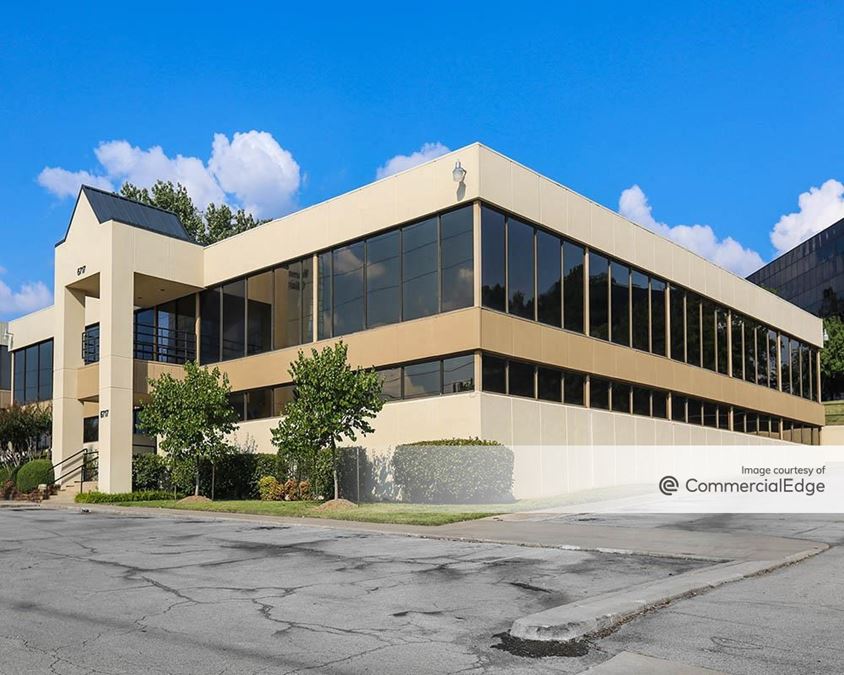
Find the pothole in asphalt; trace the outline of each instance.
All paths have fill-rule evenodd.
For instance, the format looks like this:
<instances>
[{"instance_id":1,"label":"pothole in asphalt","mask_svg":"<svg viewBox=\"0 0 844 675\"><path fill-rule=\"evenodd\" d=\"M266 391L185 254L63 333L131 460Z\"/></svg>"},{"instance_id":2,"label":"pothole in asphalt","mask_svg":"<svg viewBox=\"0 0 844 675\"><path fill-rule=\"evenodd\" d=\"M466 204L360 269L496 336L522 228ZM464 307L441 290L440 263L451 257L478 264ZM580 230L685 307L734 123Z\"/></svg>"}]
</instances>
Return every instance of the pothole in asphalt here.
<instances>
[{"instance_id":1,"label":"pothole in asphalt","mask_svg":"<svg viewBox=\"0 0 844 675\"><path fill-rule=\"evenodd\" d=\"M492 648L502 650L519 657L534 658L557 657L580 657L586 655L589 650L589 643L585 640L573 640L564 642L554 641L527 640L514 637L508 631L492 636L499 639L500 643L492 645Z\"/></svg>"}]
</instances>

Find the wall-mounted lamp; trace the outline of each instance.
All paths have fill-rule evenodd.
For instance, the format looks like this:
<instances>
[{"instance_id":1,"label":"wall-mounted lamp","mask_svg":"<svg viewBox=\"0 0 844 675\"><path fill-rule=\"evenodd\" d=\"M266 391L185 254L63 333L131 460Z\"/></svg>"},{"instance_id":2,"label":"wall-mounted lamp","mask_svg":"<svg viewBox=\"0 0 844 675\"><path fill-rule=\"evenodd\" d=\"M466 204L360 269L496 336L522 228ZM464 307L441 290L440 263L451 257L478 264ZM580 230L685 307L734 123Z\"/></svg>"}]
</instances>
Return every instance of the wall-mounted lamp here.
<instances>
[{"instance_id":1,"label":"wall-mounted lamp","mask_svg":"<svg viewBox=\"0 0 844 675\"><path fill-rule=\"evenodd\" d=\"M467 172L462 166L459 160L456 163L452 173L453 180L458 183L462 183L466 176Z\"/></svg>"}]
</instances>

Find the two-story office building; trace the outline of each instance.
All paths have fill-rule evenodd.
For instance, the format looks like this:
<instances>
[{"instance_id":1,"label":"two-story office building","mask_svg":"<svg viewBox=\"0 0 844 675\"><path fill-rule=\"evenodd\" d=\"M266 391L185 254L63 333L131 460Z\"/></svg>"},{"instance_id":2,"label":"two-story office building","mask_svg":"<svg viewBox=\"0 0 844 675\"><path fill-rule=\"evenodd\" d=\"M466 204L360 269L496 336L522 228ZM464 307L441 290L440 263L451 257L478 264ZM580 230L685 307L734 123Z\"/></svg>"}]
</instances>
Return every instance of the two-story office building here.
<instances>
[{"instance_id":1,"label":"two-story office building","mask_svg":"<svg viewBox=\"0 0 844 675\"><path fill-rule=\"evenodd\" d=\"M292 393L288 368L298 351L344 338L353 363L381 371L387 402L364 446L383 457L399 442L470 436L500 441L514 447L516 496L554 493L595 484L593 475L578 474L593 447L613 445L816 443L824 412L818 401L821 322L810 314L478 143L204 248L191 241L175 215L87 187L81 190L65 237L55 248L55 305L11 323L16 401L52 400L54 419L52 454L57 462L95 439L99 448L99 487L106 491L129 491L131 458L145 441L134 433L133 412L148 393L148 379L193 358L227 372L241 421L236 441L270 452L270 434Z\"/></svg>"}]
</instances>

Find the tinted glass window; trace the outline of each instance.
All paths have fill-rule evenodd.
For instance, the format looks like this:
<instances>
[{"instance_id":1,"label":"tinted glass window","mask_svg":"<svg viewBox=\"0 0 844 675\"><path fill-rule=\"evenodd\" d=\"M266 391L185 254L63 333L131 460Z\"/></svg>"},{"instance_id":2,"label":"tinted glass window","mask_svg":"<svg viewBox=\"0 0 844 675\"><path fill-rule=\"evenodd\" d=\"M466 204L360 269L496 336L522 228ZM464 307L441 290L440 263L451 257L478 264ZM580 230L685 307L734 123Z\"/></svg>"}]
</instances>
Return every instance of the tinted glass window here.
<instances>
[{"instance_id":1,"label":"tinted glass window","mask_svg":"<svg viewBox=\"0 0 844 675\"><path fill-rule=\"evenodd\" d=\"M701 362L700 312L700 297L690 292L686 292L686 335L687 363L699 366Z\"/></svg>"},{"instance_id":2,"label":"tinted glass window","mask_svg":"<svg viewBox=\"0 0 844 675\"><path fill-rule=\"evenodd\" d=\"M695 399L688 399L687 406L687 418L689 423L700 425L702 424L702 402Z\"/></svg>"},{"instance_id":3,"label":"tinted glass window","mask_svg":"<svg viewBox=\"0 0 844 675\"><path fill-rule=\"evenodd\" d=\"M232 408L235 412L237 416L237 421L245 421L245 392L229 393L229 402Z\"/></svg>"},{"instance_id":4,"label":"tinted glass window","mask_svg":"<svg viewBox=\"0 0 844 675\"><path fill-rule=\"evenodd\" d=\"M630 268L615 262L611 262L611 300L612 304L611 311L612 326L611 331L612 342L630 346L629 296Z\"/></svg>"},{"instance_id":5,"label":"tinted glass window","mask_svg":"<svg viewBox=\"0 0 844 675\"><path fill-rule=\"evenodd\" d=\"M444 394L474 391L474 356L470 354L444 359L443 362L443 376L442 393Z\"/></svg>"},{"instance_id":6,"label":"tinted glass window","mask_svg":"<svg viewBox=\"0 0 844 675\"><path fill-rule=\"evenodd\" d=\"M807 344L800 343L801 365L801 386L802 396L805 398L811 398L809 370L809 352ZM52 346L52 342L48 344Z\"/></svg>"},{"instance_id":7,"label":"tinted glass window","mask_svg":"<svg viewBox=\"0 0 844 675\"><path fill-rule=\"evenodd\" d=\"M686 412L687 400L685 397L677 395L672 395L671 418L673 421L686 422Z\"/></svg>"},{"instance_id":8,"label":"tinted glass window","mask_svg":"<svg viewBox=\"0 0 844 675\"><path fill-rule=\"evenodd\" d=\"M661 355L666 355L665 314L665 291L666 285L663 281L656 279L651 279L651 289L650 293L651 301L651 351L656 354Z\"/></svg>"},{"instance_id":9,"label":"tinted glass window","mask_svg":"<svg viewBox=\"0 0 844 675\"><path fill-rule=\"evenodd\" d=\"M516 396L535 397L534 372L535 368L531 365L512 361L509 363L508 382L508 394Z\"/></svg>"},{"instance_id":10,"label":"tinted glass window","mask_svg":"<svg viewBox=\"0 0 844 675\"><path fill-rule=\"evenodd\" d=\"M98 426L99 418L97 415L92 417L83 418L83 443L93 443L98 442Z\"/></svg>"},{"instance_id":11,"label":"tinted glass window","mask_svg":"<svg viewBox=\"0 0 844 675\"><path fill-rule=\"evenodd\" d=\"M508 222L508 310L511 314L530 319L534 319L534 228L511 217Z\"/></svg>"},{"instance_id":12,"label":"tinted glass window","mask_svg":"<svg viewBox=\"0 0 844 675\"><path fill-rule=\"evenodd\" d=\"M0 345L0 389L7 390L7 391L11 389L11 358L7 345Z\"/></svg>"},{"instance_id":13,"label":"tinted glass window","mask_svg":"<svg viewBox=\"0 0 844 675\"><path fill-rule=\"evenodd\" d=\"M561 294L562 288L561 265L562 252L560 239L543 231L537 231L536 249L537 253L537 272L538 296L537 317L540 322L557 327L562 327L562 301Z\"/></svg>"},{"instance_id":14,"label":"tinted glass window","mask_svg":"<svg viewBox=\"0 0 844 675\"><path fill-rule=\"evenodd\" d=\"M629 413L631 410L631 386L625 383L619 383L617 382L612 384L612 411Z\"/></svg>"},{"instance_id":15,"label":"tinted glass window","mask_svg":"<svg viewBox=\"0 0 844 675\"><path fill-rule=\"evenodd\" d=\"M666 392L660 391L654 391L652 394L652 417L664 419L667 417L667 396Z\"/></svg>"},{"instance_id":16,"label":"tinted glass window","mask_svg":"<svg viewBox=\"0 0 844 675\"><path fill-rule=\"evenodd\" d=\"M441 361L435 361L420 363L403 367L403 388L404 398L410 398L435 395L439 394L441 390Z\"/></svg>"},{"instance_id":17,"label":"tinted glass window","mask_svg":"<svg viewBox=\"0 0 844 675\"><path fill-rule=\"evenodd\" d=\"M365 246L363 241L333 250L333 335L338 336L362 330L364 326L364 264Z\"/></svg>"},{"instance_id":18,"label":"tinted glass window","mask_svg":"<svg viewBox=\"0 0 844 675\"><path fill-rule=\"evenodd\" d=\"M568 330L584 333L584 323L583 319L584 309L584 248L565 240L563 247L563 278L564 300L564 327Z\"/></svg>"},{"instance_id":19,"label":"tinted glass window","mask_svg":"<svg viewBox=\"0 0 844 675\"><path fill-rule=\"evenodd\" d=\"M222 354L223 360L245 356L245 280L242 279L222 286L223 302L223 309Z\"/></svg>"},{"instance_id":20,"label":"tinted glass window","mask_svg":"<svg viewBox=\"0 0 844 675\"><path fill-rule=\"evenodd\" d=\"M715 404L706 401L703 405L703 424L708 427L717 428L718 424L717 417L717 409Z\"/></svg>"},{"instance_id":21,"label":"tinted glass window","mask_svg":"<svg viewBox=\"0 0 844 675\"><path fill-rule=\"evenodd\" d=\"M14 371L13 386L13 397L15 402L21 404L26 402L25 389L26 373L26 350L19 350L13 353L13 367Z\"/></svg>"},{"instance_id":22,"label":"tinted glass window","mask_svg":"<svg viewBox=\"0 0 844 675\"><path fill-rule=\"evenodd\" d=\"M302 315L302 327L301 338L302 342L309 342L313 340L313 307L314 303L313 294L313 260L311 256L302 261L301 295Z\"/></svg>"},{"instance_id":23,"label":"tinted glass window","mask_svg":"<svg viewBox=\"0 0 844 675\"><path fill-rule=\"evenodd\" d=\"M473 206L467 206L441 216L442 303L441 312L472 306L473 302L474 274L473 269L474 250L473 245Z\"/></svg>"},{"instance_id":24,"label":"tinted glass window","mask_svg":"<svg viewBox=\"0 0 844 675\"><path fill-rule=\"evenodd\" d=\"M782 335L780 336L781 358L781 381L782 391L788 393L792 391L790 384L790 360L789 347L790 341L787 336Z\"/></svg>"},{"instance_id":25,"label":"tinted glass window","mask_svg":"<svg viewBox=\"0 0 844 675\"><path fill-rule=\"evenodd\" d=\"M609 339L608 288L609 263L606 258L590 251L589 258L589 301L590 335L605 340Z\"/></svg>"},{"instance_id":26,"label":"tinted glass window","mask_svg":"<svg viewBox=\"0 0 844 675\"><path fill-rule=\"evenodd\" d=\"M738 409L734 409L733 414L733 431L740 432L744 433L745 429L745 422L746 414L744 410Z\"/></svg>"},{"instance_id":27,"label":"tinted glass window","mask_svg":"<svg viewBox=\"0 0 844 675\"><path fill-rule=\"evenodd\" d=\"M651 414L650 407L650 390L640 387L633 387L633 391L632 395L633 401L633 413L639 415L648 416Z\"/></svg>"},{"instance_id":28,"label":"tinted glass window","mask_svg":"<svg viewBox=\"0 0 844 675\"><path fill-rule=\"evenodd\" d=\"M584 393L585 377L579 373L566 372L564 375L564 402L568 404L577 405L584 405Z\"/></svg>"},{"instance_id":29,"label":"tinted glass window","mask_svg":"<svg viewBox=\"0 0 844 675\"><path fill-rule=\"evenodd\" d=\"M703 363L703 367L712 370L716 370L715 315L715 309L714 304L707 300L703 300L701 304L702 313L701 334Z\"/></svg>"},{"instance_id":30,"label":"tinted glass window","mask_svg":"<svg viewBox=\"0 0 844 675\"><path fill-rule=\"evenodd\" d=\"M497 310L504 311L506 303L505 286L505 219L503 214L483 206L481 210L482 248L482 305Z\"/></svg>"},{"instance_id":31,"label":"tinted glass window","mask_svg":"<svg viewBox=\"0 0 844 675\"><path fill-rule=\"evenodd\" d=\"M401 320L401 274L400 231L393 231L367 240L366 282L367 294L367 327L373 327L394 323Z\"/></svg>"},{"instance_id":32,"label":"tinted glass window","mask_svg":"<svg viewBox=\"0 0 844 675\"><path fill-rule=\"evenodd\" d=\"M482 387L484 391L500 393L506 393L506 363L504 359L484 355L482 359Z\"/></svg>"},{"instance_id":33,"label":"tinted glass window","mask_svg":"<svg viewBox=\"0 0 844 675\"><path fill-rule=\"evenodd\" d=\"M671 286L669 291L670 295L670 320L671 358L680 361L685 361L685 310L684 305L685 291L679 287Z\"/></svg>"},{"instance_id":34,"label":"tinted glass window","mask_svg":"<svg viewBox=\"0 0 844 675\"><path fill-rule=\"evenodd\" d=\"M728 341L727 328L728 316L726 310L719 307L716 311L716 333L717 351L716 355L717 361L717 371L722 374L727 374L728 370Z\"/></svg>"},{"instance_id":35,"label":"tinted glass window","mask_svg":"<svg viewBox=\"0 0 844 675\"><path fill-rule=\"evenodd\" d=\"M220 308L220 288L213 288L201 292L199 296L200 300L200 360L202 364L218 362L220 358L221 325ZM141 317L139 311L137 318ZM149 349L151 358L151 345Z\"/></svg>"},{"instance_id":36,"label":"tinted glass window","mask_svg":"<svg viewBox=\"0 0 844 675\"><path fill-rule=\"evenodd\" d=\"M289 384L273 388L273 404L272 417L280 417L284 412L287 406L294 398L294 385Z\"/></svg>"},{"instance_id":37,"label":"tinted glass window","mask_svg":"<svg viewBox=\"0 0 844 675\"><path fill-rule=\"evenodd\" d=\"M538 370L538 398L543 400L560 402L562 399L562 380L560 371L540 367Z\"/></svg>"},{"instance_id":38,"label":"tinted glass window","mask_svg":"<svg viewBox=\"0 0 844 675\"><path fill-rule=\"evenodd\" d=\"M271 350L272 346L273 294L273 272L267 272L248 278L247 283L247 354L256 354ZM299 314L300 308L297 306L295 328L297 344L299 340L298 334L301 323ZM296 265L300 269L302 265Z\"/></svg>"},{"instance_id":39,"label":"tinted glass window","mask_svg":"<svg viewBox=\"0 0 844 675\"><path fill-rule=\"evenodd\" d=\"M246 392L246 419L265 419L273 416L273 391L269 388L265 388Z\"/></svg>"},{"instance_id":40,"label":"tinted glass window","mask_svg":"<svg viewBox=\"0 0 844 675\"><path fill-rule=\"evenodd\" d=\"M438 267L437 218L432 218L406 227L402 229L403 263L403 320L409 320L434 314L438 311L439 304L438 293Z\"/></svg>"},{"instance_id":41,"label":"tinted glass window","mask_svg":"<svg viewBox=\"0 0 844 675\"><path fill-rule=\"evenodd\" d=\"M648 351L650 347L649 340L650 321L649 284L649 277L637 270L633 270L630 277L631 285L632 309L632 346L637 349Z\"/></svg>"},{"instance_id":42,"label":"tinted glass window","mask_svg":"<svg viewBox=\"0 0 844 675\"><path fill-rule=\"evenodd\" d=\"M744 348L743 341L743 331L744 323L743 319L740 315L734 314L732 316L731 336L732 366L732 376L740 379L744 378L743 365Z\"/></svg>"},{"instance_id":43,"label":"tinted glass window","mask_svg":"<svg viewBox=\"0 0 844 675\"><path fill-rule=\"evenodd\" d=\"M744 333L744 378L746 381L753 382L756 380L756 356L755 352L756 344L756 332L755 325L749 320L745 318Z\"/></svg>"},{"instance_id":44,"label":"tinted glass window","mask_svg":"<svg viewBox=\"0 0 844 675\"><path fill-rule=\"evenodd\" d=\"M402 400L402 369L399 367L378 370L378 373L382 383L382 398L386 401Z\"/></svg>"},{"instance_id":45,"label":"tinted glass window","mask_svg":"<svg viewBox=\"0 0 844 675\"><path fill-rule=\"evenodd\" d=\"M330 252L319 254L318 259L318 339L324 339L332 336L332 256Z\"/></svg>"},{"instance_id":46,"label":"tinted glass window","mask_svg":"<svg viewBox=\"0 0 844 675\"><path fill-rule=\"evenodd\" d=\"M38 348L39 352L38 391L38 401L47 401L52 399L53 389L53 340L49 340L40 344Z\"/></svg>"},{"instance_id":47,"label":"tinted glass window","mask_svg":"<svg viewBox=\"0 0 844 675\"><path fill-rule=\"evenodd\" d=\"M38 375L39 371L38 360L38 346L34 345L26 348L25 397L26 402L38 401Z\"/></svg>"},{"instance_id":48,"label":"tinted glass window","mask_svg":"<svg viewBox=\"0 0 844 675\"><path fill-rule=\"evenodd\" d=\"M757 383L763 386L767 386L767 380L769 372L768 356L769 352L767 341L768 331L764 326L758 326L756 332L756 343Z\"/></svg>"},{"instance_id":49,"label":"tinted glass window","mask_svg":"<svg viewBox=\"0 0 844 675\"><path fill-rule=\"evenodd\" d=\"M768 361L769 365L769 375L768 382L770 387L776 389L778 385L779 375L777 365L778 342L776 331L769 329L768 345L769 353L769 357Z\"/></svg>"},{"instance_id":50,"label":"tinted glass window","mask_svg":"<svg viewBox=\"0 0 844 675\"><path fill-rule=\"evenodd\" d=\"M284 286L278 289L278 299L286 298L285 324L282 329L284 346L292 346L302 343L302 313L303 291L302 262L289 264L288 269L281 271L285 281Z\"/></svg>"},{"instance_id":51,"label":"tinted glass window","mask_svg":"<svg viewBox=\"0 0 844 675\"><path fill-rule=\"evenodd\" d=\"M609 381L595 377L590 377L590 407L598 409L609 410Z\"/></svg>"}]
</instances>

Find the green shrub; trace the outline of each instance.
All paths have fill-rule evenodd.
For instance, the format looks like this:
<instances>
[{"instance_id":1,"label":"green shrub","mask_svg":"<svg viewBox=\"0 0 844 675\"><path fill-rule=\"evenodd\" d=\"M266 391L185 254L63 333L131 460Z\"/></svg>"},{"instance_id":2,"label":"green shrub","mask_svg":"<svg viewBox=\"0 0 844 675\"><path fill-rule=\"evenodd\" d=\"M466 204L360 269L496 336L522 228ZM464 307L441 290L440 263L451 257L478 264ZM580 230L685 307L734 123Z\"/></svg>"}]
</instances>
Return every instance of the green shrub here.
<instances>
[{"instance_id":1,"label":"green shrub","mask_svg":"<svg viewBox=\"0 0 844 675\"><path fill-rule=\"evenodd\" d=\"M0 467L0 486L6 482L11 479L12 471L10 468L3 466L5 467Z\"/></svg>"},{"instance_id":2,"label":"green shrub","mask_svg":"<svg viewBox=\"0 0 844 675\"><path fill-rule=\"evenodd\" d=\"M268 501L273 501L283 499L283 487L280 481L274 476L267 475L262 477L258 480L257 487L259 494L261 500Z\"/></svg>"},{"instance_id":3,"label":"green shrub","mask_svg":"<svg viewBox=\"0 0 844 675\"><path fill-rule=\"evenodd\" d=\"M510 449L495 442L472 439L449 439L445 440L426 441L398 446L393 456L394 479L401 487L403 500L416 503L492 503L512 500L513 454Z\"/></svg>"},{"instance_id":4,"label":"green shrub","mask_svg":"<svg viewBox=\"0 0 844 675\"><path fill-rule=\"evenodd\" d=\"M276 454L239 453L222 458L213 469L209 463L203 463L200 478L200 494L210 497L212 493L212 479L214 499L254 499L259 498L257 486L258 480L265 475L271 475L281 480L285 478L284 464ZM192 467L184 463L177 463L171 474L171 482L177 491L187 494L192 494L194 490L195 475Z\"/></svg>"},{"instance_id":5,"label":"green shrub","mask_svg":"<svg viewBox=\"0 0 844 675\"><path fill-rule=\"evenodd\" d=\"M158 490L165 489L169 483L169 474L166 459L154 453L134 455L132 463L132 483L133 491Z\"/></svg>"},{"instance_id":6,"label":"green shrub","mask_svg":"<svg viewBox=\"0 0 844 675\"><path fill-rule=\"evenodd\" d=\"M17 473L16 482L18 490L23 493L28 493L35 489L41 484L48 484L52 483L55 477L51 461L46 459L36 459L28 462L21 467Z\"/></svg>"},{"instance_id":7,"label":"green shrub","mask_svg":"<svg viewBox=\"0 0 844 675\"><path fill-rule=\"evenodd\" d=\"M75 503L108 503L165 500L172 499L173 496L171 492L160 490L145 490L129 493L116 493L112 494L93 491L84 493L77 494L75 498Z\"/></svg>"}]
</instances>

